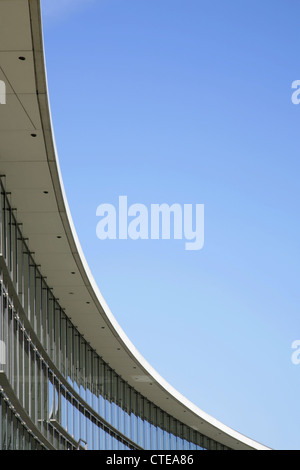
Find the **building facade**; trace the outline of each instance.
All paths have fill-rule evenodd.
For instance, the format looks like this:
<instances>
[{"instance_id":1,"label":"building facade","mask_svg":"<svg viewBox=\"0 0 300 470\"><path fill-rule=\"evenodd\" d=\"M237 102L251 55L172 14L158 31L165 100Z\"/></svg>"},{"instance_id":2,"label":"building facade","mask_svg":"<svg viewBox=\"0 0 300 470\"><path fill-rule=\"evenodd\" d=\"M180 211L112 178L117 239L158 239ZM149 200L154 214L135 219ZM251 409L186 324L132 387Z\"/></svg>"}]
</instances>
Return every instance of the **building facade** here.
<instances>
[{"instance_id":1,"label":"building facade","mask_svg":"<svg viewBox=\"0 0 300 470\"><path fill-rule=\"evenodd\" d=\"M0 108L0 183L1 193L0 216L0 449L73 450L142 450L192 450L265 449L265 447L227 427L194 406L163 380L139 354L116 322L91 276L75 232L65 196L54 142L48 98L42 34L42 24L39 0L0 0L0 78L6 86L6 101Z\"/></svg>"}]
</instances>

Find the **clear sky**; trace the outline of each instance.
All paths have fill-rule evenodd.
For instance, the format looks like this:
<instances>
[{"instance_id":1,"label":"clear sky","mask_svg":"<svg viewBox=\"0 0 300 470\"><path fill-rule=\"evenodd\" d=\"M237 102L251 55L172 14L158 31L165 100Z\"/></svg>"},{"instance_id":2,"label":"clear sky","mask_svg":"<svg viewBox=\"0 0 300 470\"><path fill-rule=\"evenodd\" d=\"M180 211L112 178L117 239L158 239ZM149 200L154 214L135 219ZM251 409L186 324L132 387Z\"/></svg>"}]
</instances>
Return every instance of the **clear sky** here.
<instances>
[{"instance_id":1,"label":"clear sky","mask_svg":"<svg viewBox=\"0 0 300 470\"><path fill-rule=\"evenodd\" d=\"M60 164L71 211L82 247L95 279L114 316L140 352L167 381L203 410L238 431L275 449L300 449L300 366L292 363L292 341L300 339L299 186L299 142L300 106L292 104L292 82L300 79L300 4L297 0L81 0L42 0L46 57L52 115ZM141 203L149 207L152 203L205 204L205 245L201 251L186 251L183 240L99 240L96 235L96 208L103 203L118 205L119 195L127 195L129 204Z\"/></svg>"}]
</instances>

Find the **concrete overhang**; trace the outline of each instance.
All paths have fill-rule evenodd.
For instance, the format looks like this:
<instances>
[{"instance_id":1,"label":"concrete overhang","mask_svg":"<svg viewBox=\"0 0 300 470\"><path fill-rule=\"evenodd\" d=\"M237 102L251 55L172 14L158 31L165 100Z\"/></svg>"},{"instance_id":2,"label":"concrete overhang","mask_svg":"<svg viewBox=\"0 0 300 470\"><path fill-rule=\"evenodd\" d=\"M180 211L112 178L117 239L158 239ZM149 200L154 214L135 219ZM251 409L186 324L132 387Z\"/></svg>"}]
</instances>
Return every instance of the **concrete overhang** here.
<instances>
[{"instance_id":1,"label":"concrete overhang","mask_svg":"<svg viewBox=\"0 0 300 470\"><path fill-rule=\"evenodd\" d=\"M207 414L189 401L165 381L138 352L118 324L101 294L87 264L75 231L64 190L53 133L48 95L42 31L41 8L39 0L0 0L0 78L6 85L7 99L5 105L0 105L0 172L4 177L6 190L11 192L11 204L16 210L18 222L23 224L22 230L35 259L59 303L94 350L127 382L156 405L192 428L233 449L248 450L252 449L263 450L269 449L226 426Z\"/></svg>"}]
</instances>

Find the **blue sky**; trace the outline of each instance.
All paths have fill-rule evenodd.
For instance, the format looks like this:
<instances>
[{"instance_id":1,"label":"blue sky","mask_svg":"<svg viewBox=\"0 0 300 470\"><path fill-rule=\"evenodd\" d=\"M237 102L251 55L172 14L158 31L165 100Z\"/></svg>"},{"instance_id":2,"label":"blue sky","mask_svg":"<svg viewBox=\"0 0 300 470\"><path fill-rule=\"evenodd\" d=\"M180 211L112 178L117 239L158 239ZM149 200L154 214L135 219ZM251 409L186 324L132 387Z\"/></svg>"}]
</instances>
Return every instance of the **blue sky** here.
<instances>
[{"instance_id":1,"label":"blue sky","mask_svg":"<svg viewBox=\"0 0 300 470\"><path fill-rule=\"evenodd\" d=\"M300 107L291 103L292 82L300 78L299 1L224 0L42 0L47 70L55 136L66 191L74 221L85 255L100 289L118 322L141 353L162 376L199 407L234 429L273 448L300 449L299 419L300 366L292 364L292 342L300 338L299 305L299 141ZM96 208L103 203L117 204L120 195L127 195L129 204L142 203L149 207L152 203L205 204L205 245L201 251L185 251L183 240L99 240L96 235Z\"/></svg>"}]
</instances>

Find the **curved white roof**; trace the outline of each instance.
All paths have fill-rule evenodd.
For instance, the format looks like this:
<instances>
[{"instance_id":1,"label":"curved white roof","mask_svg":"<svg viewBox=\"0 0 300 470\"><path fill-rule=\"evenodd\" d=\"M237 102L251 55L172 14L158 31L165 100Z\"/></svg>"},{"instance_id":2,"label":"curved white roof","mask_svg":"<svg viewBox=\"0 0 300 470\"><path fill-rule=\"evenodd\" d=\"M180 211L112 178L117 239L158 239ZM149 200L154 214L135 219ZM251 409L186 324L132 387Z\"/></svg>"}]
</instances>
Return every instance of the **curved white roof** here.
<instances>
[{"instance_id":1,"label":"curved white roof","mask_svg":"<svg viewBox=\"0 0 300 470\"><path fill-rule=\"evenodd\" d=\"M40 0L0 0L0 79L5 82L7 90L7 104L0 107L0 173L6 176L4 180L7 191L11 191L11 205L17 209L17 219L23 226L23 235L28 238L28 245L55 295L69 317L93 348L121 377L146 397L167 412L192 428L233 449L256 449L263 450L268 448L231 429L207 414L185 398L163 379L139 353L118 324L98 288L87 264L75 231L65 194L53 134L48 96L45 66L40 5Z\"/></svg>"}]
</instances>

